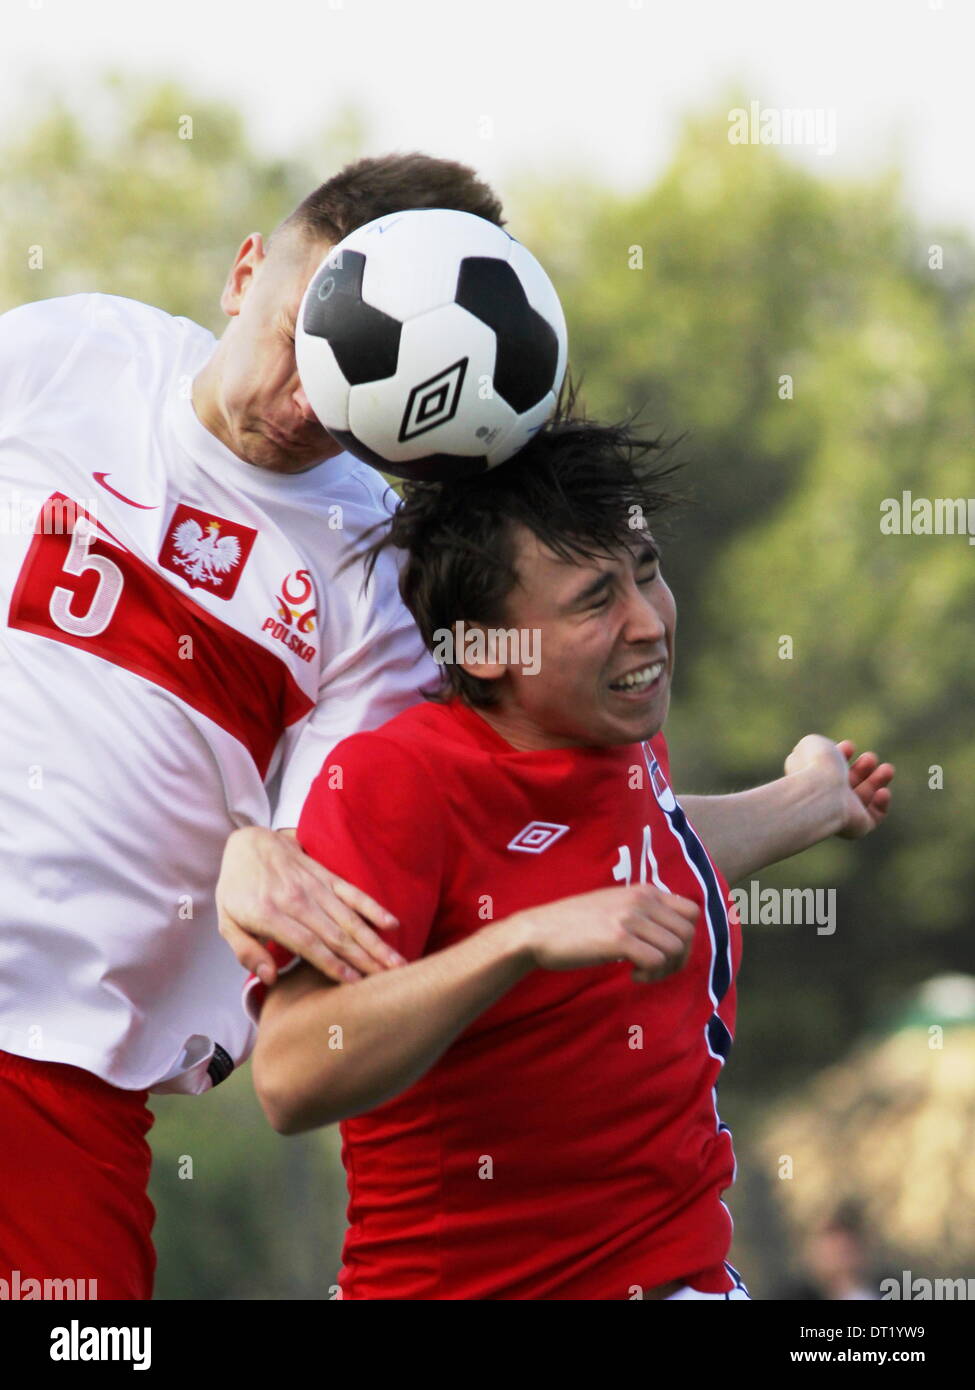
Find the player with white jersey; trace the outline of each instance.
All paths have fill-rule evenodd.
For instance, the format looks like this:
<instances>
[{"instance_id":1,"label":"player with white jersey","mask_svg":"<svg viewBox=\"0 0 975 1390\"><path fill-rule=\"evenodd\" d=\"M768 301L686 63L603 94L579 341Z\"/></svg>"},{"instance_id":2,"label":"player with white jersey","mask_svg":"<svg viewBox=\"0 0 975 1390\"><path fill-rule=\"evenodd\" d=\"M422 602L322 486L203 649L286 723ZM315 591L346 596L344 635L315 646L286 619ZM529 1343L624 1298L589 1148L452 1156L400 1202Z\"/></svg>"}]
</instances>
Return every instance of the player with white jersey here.
<instances>
[{"instance_id":1,"label":"player with white jersey","mask_svg":"<svg viewBox=\"0 0 975 1390\"><path fill-rule=\"evenodd\" d=\"M291 826L324 755L348 730L371 727L410 701L429 673L390 568L368 606L357 591L362 576L339 568L344 546L380 516L384 481L375 471L342 453L297 476L257 469L239 460L199 422L186 388L213 350L213 335L191 322L129 300L81 294L14 310L0 321L7 357L24 352L25 374L0 381L7 398L0 476L9 494L41 501L34 529L9 536L0 551L0 591L9 596L0 660L6 738L0 746L8 863L7 923L0 939L0 1049L86 1068L120 1088L200 1092L247 1051L248 1033L235 1006L240 969L215 929L214 871L229 833L238 825L270 823ZM53 996L44 962L58 964L60 987Z\"/></svg>"},{"instance_id":2,"label":"player with white jersey","mask_svg":"<svg viewBox=\"0 0 975 1390\"><path fill-rule=\"evenodd\" d=\"M513 462L466 484L412 484L373 560L403 548L402 592L430 649L444 660L440 697L344 741L330 753L302 811L297 838L310 854L387 903L398 916L397 942L409 964L346 986L274 951L286 973L270 991L254 976L247 987L249 1008L263 1007L253 1073L258 1094L274 1127L288 1134L340 1120L351 1205L339 1287L344 1299L747 1299L747 1290L727 1259L733 1226L722 1196L734 1179L731 1137L716 1108L716 1087L734 1035L741 930L717 856L672 789L664 726L674 669L676 611L650 531L630 528L635 514L648 526L670 499L629 431L568 418L542 429ZM853 746L810 735L791 755L779 795L785 833L799 849L797 797L820 794L833 804L833 829L847 836L863 835L885 817L893 769L866 753L847 769ZM770 846L739 844L737 861L726 838L722 848L734 876Z\"/></svg>"},{"instance_id":3,"label":"player with white jersey","mask_svg":"<svg viewBox=\"0 0 975 1390\"><path fill-rule=\"evenodd\" d=\"M302 292L329 248L357 225L405 206L451 206L500 221L500 206L490 191L462 166L417 155L360 161L321 187L265 243L254 234L240 248L220 301L232 320L222 339L185 318L111 295L86 294L25 305L0 317L0 698L4 735L0 748L0 1278L89 1280L98 1297L149 1297L152 1283L147 1091L202 1093L248 1056L254 1032L239 1010L241 968L219 934L214 893L223 846L238 826L294 828L308 787L329 748L352 732L373 727L414 701L433 668L397 591L392 559L365 598L358 569L339 566L348 543L386 516L382 476L341 451L315 419L297 378L292 338ZM341 978L356 979L401 959L368 928L389 915L326 872L314 879L316 936L306 954Z\"/></svg>"}]
</instances>

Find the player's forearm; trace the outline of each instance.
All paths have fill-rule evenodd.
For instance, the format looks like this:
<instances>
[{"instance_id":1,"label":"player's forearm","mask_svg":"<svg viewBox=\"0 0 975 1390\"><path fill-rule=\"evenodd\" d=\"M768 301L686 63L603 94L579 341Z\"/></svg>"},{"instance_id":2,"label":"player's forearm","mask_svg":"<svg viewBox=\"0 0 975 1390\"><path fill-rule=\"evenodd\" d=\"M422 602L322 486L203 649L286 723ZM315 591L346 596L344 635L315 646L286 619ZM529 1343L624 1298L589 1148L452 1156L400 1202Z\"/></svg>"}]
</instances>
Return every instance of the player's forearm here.
<instances>
[{"instance_id":1,"label":"player's forearm","mask_svg":"<svg viewBox=\"0 0 975 1390\"><path fill-rule=\"evenodd\" d=\"M437 1060L465 1027L535 967L517 916L482 929L459 944L395 970L373 975L357 983L313 990L262 1020L254 1061L254 1087L271 1124L282 1133L297 1133L375 1108L414 1084Z\"/></svg>"},{"instance_id":2,"label":"player's forearm","mask_svg":"<svg viewBox=\"0 0 975 1390\"><path fill-rule=\"evenodd\" d=\"M800 852L839 832L842 814L836 787L824 785L823 778L811 769L753 789L723 796L681 796L680 803L729 884Z\"/></svg>"}]
</instances>

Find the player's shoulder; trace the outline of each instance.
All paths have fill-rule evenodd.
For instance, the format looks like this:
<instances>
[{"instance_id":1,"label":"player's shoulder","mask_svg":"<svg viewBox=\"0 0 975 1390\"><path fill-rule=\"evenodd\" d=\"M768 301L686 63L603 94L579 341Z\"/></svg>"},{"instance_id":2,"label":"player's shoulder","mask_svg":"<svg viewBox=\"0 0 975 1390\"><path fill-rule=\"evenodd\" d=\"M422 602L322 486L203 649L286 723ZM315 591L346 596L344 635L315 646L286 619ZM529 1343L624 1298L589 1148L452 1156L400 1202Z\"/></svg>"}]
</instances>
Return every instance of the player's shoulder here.
<instances>
[{"instance_id":1,"label":"player's shoulder","mask_svg":"<svg viewBox=\"0 0 975 1390\"><path fill-rule=\"evenodd\" d=\"M186 317L172 314L156 306L121 296L95 293L78 297L88 300L87 313L93 334L102 341L124 344L126 350L136 352L143 356L152 355L151 348L156 345L164 352L181 349L186 341L202 347L214 340L210 331Z\"/></svg>"},{"instance_id":2,"label":"player's shoulder","mask_svg":"<svg viewBox=\"0 0 975 1390\"><path fill-rule=\"evenodd\" d=\"M0 317L0 389L4 419L9 421L11 412L30 410L45 394L71 381L80 395L87 397L100 386L103 391L105 383L104 364L133 354L131 344L138 330L133 330L124 351L111 345L119 341L118 333L106 328L106 304L113 297L93 294L80 294L35 301L12 308ZM96 365L102 369L100 382L93 382L91 374ZM94 347L100 335L102 344L101 351Z\"/></svg>"},{"instance_id":3,"label":"player's shoulder","mask_svg":"<svg viewBox=\"0 0 975 1390\"><path fill-rule=\"evenodd\" d=\"M374 527L390 521L401 499L382 474L350 453L343 452L325 466L329 486L318 495L308 498L312 509L327 510L333 514L339 506L342 515L341 534L335 537L344 543L362 536ZM393 557L383 552L374 570L379 583L395 581L398 574L398 565Z\"/></svg>"},{"instance_id":4,"label":"player's shoulder","mask_svg":"<svg viewBox=\"0 0 975 1390\"><path fill-rule=\"evenodd\" d=\"M52 372L76 346L87 338L91 331L92 316L91 295L80 294L28 302L10 309L0 316L0 343L4 356L23 361L36 353L43 353L48 372Z\"/></svg>"},{"instance_id":5,"label":"player's shoulder","mask_svg":"<svg viewBox=\"0 0 975 1390\"><path fill-rule=\"evenodd\" d=\"M155 327L160 329L185 322L156 307L128 298L95 292L87 292L29 302L8 310L3 316L3 322L26 329L32 326L50 331L63 328L79 332L85 329L125 332Z\"/></svg>"},{"instance_id":6,"label":"player's shoulder","mask_svg":"<svg viewBox=\"0 0 975 1390\"><path fill-rule=\"evenodd\" d=\"M369 505L391 515L399 503L400 499L393 488L379 471L349 453L344 454L346 478L358 489Z\"/></svg>"},{"instance_id":7,"label":"player's shoulder","mask_svg":"<svg viewBox=\"0 0 975 1390\"><path fill-rule=\"evenodd\" d=\"M333 607L337 601L368 616L370 627L377 627L376 595L387 596L398 589L399 562L396 556L388 551L381 552L370 575L367 592L370 602L362 604L366 547L379 537L382 527L389 524L400 498L380 473L345 450L303 473L292 476L288 495L278 502L287 510L287 531L307 547L309 568L319 573ZM385 625L385 617L380 617L379 626Z\"/></svg>"},{"instance_id":8,"label":"player's shoulder","mask_svg":"<svg viewBox=\"0 0 975 1390\"><path fill-rule=\"evenodd\" d=\"M449 705L430 701L421 701L408 707L374 729L358 731L343 740L339 747L353 749L359 757L365 758L385 748L421 759L434 748L443 737L450 734L453 722Z\"/></svg>"},{"instance_id":9,"label":"player's shoulder","mask_svg":"<svg viewBox=\"0 0 975 1390\"><path fill-rule=\"evenodd\" d=\"M333 764L344 764L346 768L364 772L377 780L394 772L430 787L439 786L448 775L452 761L477 747L460 717L459 700L443 702L424 700L410 706L373 730L360 731L347 737L333 749L327 762Z\"/></svg>"},{"instance_id":10,"label":"player's shoulder","mask_svg":"<svg viewBox=\"0 0 975 1390\"><path fill-rule=\"evenodd\" d=\"M43 357L47 382L67 372L73 362L94 356L120 360L167 358L188 339L203 341L212 337L207 330L185 318L174 316L159 308L124 297L92 292L51 298L20 305L0 316L0 339L6 355L22 362L34 357Z\"/></svg>"},{"instance_id":11,"label":"player's shoulder","mask_svg":"<svg viewBox=\"0 0 975 1390\"><path fill-rule=\"evenodd\" d=\"M423 836L441 834L443 825L447 766L431 730L438 717L425 705L411 707L373 730L362 730L348 736L331 749L310 789L301 814L298 831L302 843L315 832L315 827L337 814L360 816L364 825L381 818L385 822L410 827Z\"/></svg>"}]
</instances>

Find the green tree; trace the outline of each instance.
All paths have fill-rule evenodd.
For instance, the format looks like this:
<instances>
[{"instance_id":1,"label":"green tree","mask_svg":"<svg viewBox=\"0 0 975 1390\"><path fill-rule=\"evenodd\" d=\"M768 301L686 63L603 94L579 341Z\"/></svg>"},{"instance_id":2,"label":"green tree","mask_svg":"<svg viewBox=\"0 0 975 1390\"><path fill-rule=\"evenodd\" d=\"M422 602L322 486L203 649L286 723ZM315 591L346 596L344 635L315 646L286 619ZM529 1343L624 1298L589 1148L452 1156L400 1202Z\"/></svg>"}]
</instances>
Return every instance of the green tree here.
<instances>
[{"instance_id":1,"label":"green tree","mask_svg":"<svg viewBox=\"0 0 975 1390\"><path fill-rule=\"evenodd\" d=\"M905 213L896 175L842 182L813 177L772 148L729 145L725 106L689 122L670 166L655 186L630 197L544 189L525 195L520 227L528 240L566 228L559 279L571 331L572 359L591 410L616 416L642 408L651 426L680 441L688 506L664 531L664 569L679 598L678 675L668 730L684 790L728 791L775 776L794 741L813 729L873 747L898 766L894 814L880 834L857 846L834 841L764 876L762 883L834 885L839 894L839 927L831 939L808 927L748 928L743 1037L731 1073L750 1090L779 1087L814 1063L837 1055L906 988L938 968L964 968L971 958L966 907L973 890L968 808L975 760L969 724L975 671L969 652L973 603L972 553L964 536L884 536L880 530L881 502L908 489L917 497L966 497L971 491L975 254L961 234L922 232ZM769 1045L782 1036L787 1011L789 1046Z\"/></svg>"},{"instance_id":2,"label":"green tree","mask_svg":"<svg viewBox=\"0 0 975 1390\"><path fill-rule=\"evenodd\" d=\"M236 250L250 230L267 234L303 197L351 157L358 155L369 133L366 118L352 107L342 111L333 125L314 133L287 159L259 156L238 112L229 105L201 97L176 82L162 82L149 88L121 75L111 75L69 98L51 94L44 117L4 149L3 202L0 215L0 308L57 295L96 291L135 298L192 318L219 333L225 322L219 306L219 293Z\"/></svg>"}]
</instances>

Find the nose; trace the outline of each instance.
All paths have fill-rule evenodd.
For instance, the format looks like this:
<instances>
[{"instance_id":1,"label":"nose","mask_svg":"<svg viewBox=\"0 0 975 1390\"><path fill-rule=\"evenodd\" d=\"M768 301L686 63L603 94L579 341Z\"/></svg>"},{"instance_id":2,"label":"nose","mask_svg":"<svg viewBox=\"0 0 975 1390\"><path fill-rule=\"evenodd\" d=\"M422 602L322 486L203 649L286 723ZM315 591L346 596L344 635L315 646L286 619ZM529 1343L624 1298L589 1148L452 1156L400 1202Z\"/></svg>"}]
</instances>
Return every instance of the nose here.
<instances>
[{"instance_id":1,"label":"nose","mask_svg":"<svg viewBox=\"0 0 975 1390\"><path fill-rule=\"evenodd\" d=\"M655 600L663 585L655 583L649 593L641 588L631 576L626 595L627 605L622 635L626 642L632 644L662 643L667 633L667 626L664 613Z\"/></svg>"},{"instance_id":2,"label":"nose","mask_svg":"<svg viewBox=\"0 0 975 1390\"><path fill-rule=\"evenodd\" d=\"M310 404L302 386L299 385L293 394L293 399L305 421L310 423L317 422L317 417Z\"/></svg>"}]
</instances>

